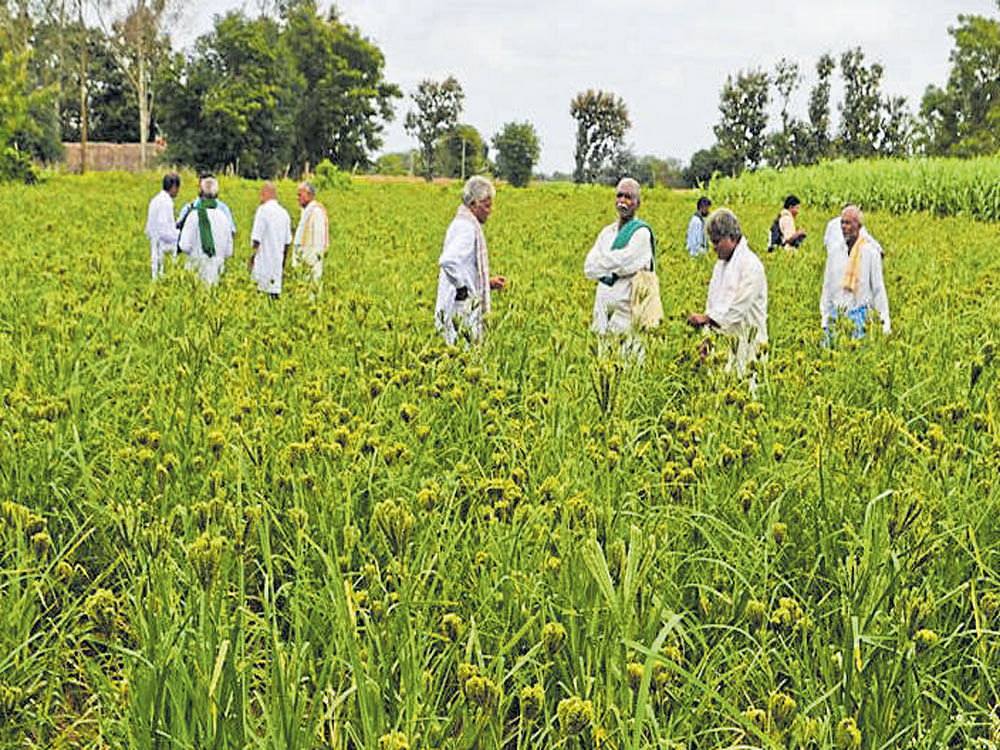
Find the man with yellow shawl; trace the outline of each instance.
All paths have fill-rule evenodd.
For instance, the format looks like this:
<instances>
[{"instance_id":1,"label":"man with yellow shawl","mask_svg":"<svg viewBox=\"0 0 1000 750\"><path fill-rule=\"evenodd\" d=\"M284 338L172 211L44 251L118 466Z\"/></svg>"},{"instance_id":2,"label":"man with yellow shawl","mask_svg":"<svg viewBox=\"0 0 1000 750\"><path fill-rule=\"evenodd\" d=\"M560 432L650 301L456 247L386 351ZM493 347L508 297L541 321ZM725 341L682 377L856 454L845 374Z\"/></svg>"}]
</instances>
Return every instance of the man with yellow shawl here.
<instances>
[{"instance_id":1,"label":"man with yellow shawl","mask_svg":"<svg viewBox=\"0 0 1000 750\"><path fill-rule=\"evenodd\" d=\"M881 320L883 333L887 336L891 330L888 300L884 282L882 263L882 249L864 227L862 214L858 206L848 205L842 211L837 232L833 220L829 223L824 239L827 250L827 259L820 303L821 319L827 345L831 344L833 326L839 317L844 316L853 322L853 339L863 338L871 311L877 312Z\"/></svg>"},{"instance_id":2,"label":"man with yellow shawl","mask_svg":"<svg viewBox=\"0 0 1000 750\"><path fill-rule=\"evenodd\" d=\"M302 182L297 189L298 201L303 210L293 241L292 267L297 267L301 262L309 271L314 284L318 284L322 276L323 266L323 259L329 243L328 218L325 207L315 199L315 188L310 182Z\"/></svg>"}]
</instances>

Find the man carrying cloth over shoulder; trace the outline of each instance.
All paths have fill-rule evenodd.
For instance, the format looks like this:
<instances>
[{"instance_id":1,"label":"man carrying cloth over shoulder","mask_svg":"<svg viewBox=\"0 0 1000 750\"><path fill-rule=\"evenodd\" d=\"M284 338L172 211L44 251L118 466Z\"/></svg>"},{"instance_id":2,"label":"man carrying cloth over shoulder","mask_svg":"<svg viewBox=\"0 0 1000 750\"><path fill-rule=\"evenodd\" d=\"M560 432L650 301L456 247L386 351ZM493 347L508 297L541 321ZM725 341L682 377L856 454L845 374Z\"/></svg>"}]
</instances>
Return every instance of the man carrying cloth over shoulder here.
<instances>
[{"instance_id":1,"label":"man carrying cloth over shoulder","mask_svg":"<svg viewBox=\"0 0 1000 750\"><path fill-rule=\"evenodd\" d=\"M632 334L634 330L631 297L631 277L639 271L654 269L655 238L651 228L646 222L635 218L640 202L639 183L632 178L624 178L617 184L615 205L619 220L603 228L584 261L584 274L589 279L598 281L595 297L591 330L601 334Z\"/></svg>"},{"instance_id":2,"label":"man carrying cloth over shoulder","mask_svg":"<svg viewBox=\"0 0 1000 750\"><path fill-rule=\"evenodd\" d=\"M323 259L329 243L329 226L327 212L324 206L315 199L315 187L309 182L303 182L298 187L297 195L299 203L303 210L293 239L292 267L297 267L301 262L309 270L313 283L318 286L323 273Z\"/></svg>"}]
</instances>

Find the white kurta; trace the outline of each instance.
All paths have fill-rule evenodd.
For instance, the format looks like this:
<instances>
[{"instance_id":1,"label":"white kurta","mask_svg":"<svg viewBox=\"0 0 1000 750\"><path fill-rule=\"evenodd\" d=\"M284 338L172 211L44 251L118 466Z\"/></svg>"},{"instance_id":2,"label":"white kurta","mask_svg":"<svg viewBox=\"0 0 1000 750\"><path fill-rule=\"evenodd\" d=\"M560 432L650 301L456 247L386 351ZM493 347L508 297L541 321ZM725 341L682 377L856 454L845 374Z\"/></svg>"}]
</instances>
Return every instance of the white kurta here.
<instances>
[{"instance_id":1,"label":"white kurta","mask_svg":"<svg viewBox=\"0 0 1000 750\"><path fill-rule=\"evenodd\" d=\"M233 227L228 215L219 208L209 208L207 213L215 246L215 255L210 257L202 252L197 212L193 211L184 224L178 245L180 250L188 254L187 266L198 273L207 284L212 285L218 281L226 258L233 254Z\"/></svg>"},{"instance_id":2,"label":"white kurta","mask_svg":"<svg viewBox=\"0 0 1000 750\"><path fill-rule=\"evenodd\" d=\"M877 311L881 319L884 333L889 334L891 329L888 300L884 282L882 262L882 249L878 242L872 238L865 227L861 227L861 236L865 241L860 249L861 253L858 290L856 294L842 284L849 261L849 249L844 239L839 217L829 221L824 235L827 257L820 300L821 325L826 329L831 315L836 308L845 311L861 307L866 307Z\"/></svg>"},{"instance_id":3,"label":"white kurta","mask_svg":"<svg viewBox=\"0 0 1000 750\"><path fill-rule=\"evenodd\" d=\"M618 277L610 286L598 280L593 311L592 330L599 333L629 333L633 330L630 299L631 293L631 277L638 271L650 268L653 252L650 232L644 228L637 229L623 248L613 250L612 246L620 226L615 222L605 227L599 234L584 263L584 274L589 279L595 280L612 275Z\"/></svg>"},{"instance_id":4,"label":"white kurta","mask_svg":"<svg viewBox=\"0 0 1000 750\"><path fill-rule=\"evenodd\" d=\"M173 199L167 191L161 190L149 203L145 233L150 240L151 254L151 269L153 281L161 277L164 257L174 252L177 244L178 234L173 213Z\"/></svg>"},{"instance_id":5,"label":"white kurta","mask_svg":"<svg viewBox=\"0 0 1000 750\"><path fill-rule=\"evenodd\" d=\"M455 323L466 329L474 340L480 340L483 330L483 321L480 300L484 292L489 295L489 290L483 290L477 263L477 232L470 221L456 217L447 229L439 262L440 267L435 312L435 326L443 335L448 344L454 344L457 336ZM456 290L464 287L469 291L465 300L459 301L455 299Z\"/></svg>"},{"instance_id":6,"label":"white kurta","mask_svg":"<svg viewBox=\"0 0 1000 750\"><path fill-rule=\"evenodd\" d=\"M314 281L318 281L322 278L323 259L329 243L328 228L328 217L324 206L313 199L304 209L294 236L293 245L292 264L294 268L300 262L309 268Z\"/></svg>"},{"instance_id":7,"label":"white kurta","mask_svg":"<svg viewBox=\"0 0 1000 750\"><path fill-rule=\"evenodd\" d=\"M292 241L290 215L274 198L259 206L255 214L251 237L251 242L257 242L260 248L256 255L253 265L252 276L261 291L277 294L281 292L282 284L285 249Z\"/></svg>"},{"instance_id":8,"label":"white kurta","mask_svg":"<svg viewBox=\"0 0 1000 750\"><path fill-rule=\"evenodd\" d=\"M732 343L727 370L735 369L739 374L743 374L748 363L756 358L759 347L768 342L767 325L767 282L764 268L759 258L749 249L745 238L741 238L730 259L726 261L719 260L715 265L709 285L705 313L718 326L716 330L730 338Z\"/></svg>"}]
</instances>

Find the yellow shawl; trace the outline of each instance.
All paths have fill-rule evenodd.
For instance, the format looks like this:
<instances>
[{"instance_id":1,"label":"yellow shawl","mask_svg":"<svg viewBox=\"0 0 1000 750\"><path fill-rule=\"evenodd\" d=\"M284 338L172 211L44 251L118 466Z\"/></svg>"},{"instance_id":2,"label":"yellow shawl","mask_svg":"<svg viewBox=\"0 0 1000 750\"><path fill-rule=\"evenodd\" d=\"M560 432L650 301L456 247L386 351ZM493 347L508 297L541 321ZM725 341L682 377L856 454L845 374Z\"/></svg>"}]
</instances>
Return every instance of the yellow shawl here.
<instances>
[{"instance_id":1,"label":"yellow shawl","mask_svg":"<svg viewBox=\"0 0 1000 750\"><path fill-rule=\"evenodd\" d=\"M861 250L865 241L860 232L858 237L850 251L847 267L842 282L844 288L850 290L853 294L857 294L860 283Z\"/></svg>"}]
</instances>

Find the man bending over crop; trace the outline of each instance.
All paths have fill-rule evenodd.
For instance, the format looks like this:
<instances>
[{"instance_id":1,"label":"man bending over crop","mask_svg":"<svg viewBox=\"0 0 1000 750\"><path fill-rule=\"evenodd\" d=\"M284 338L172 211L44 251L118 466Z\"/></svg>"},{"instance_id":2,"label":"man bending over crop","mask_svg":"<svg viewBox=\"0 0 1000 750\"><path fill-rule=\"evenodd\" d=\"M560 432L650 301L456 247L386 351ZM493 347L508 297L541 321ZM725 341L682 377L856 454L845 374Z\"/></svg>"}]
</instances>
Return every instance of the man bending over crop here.
<instances>
[{"instance_id":1,"label":"man bending over crop","mask_svg":"<svg viewBox=\"0 0 1000 750\"><path fill-rule=\"evenodd\" d=\"M763 264L747 245L738 219L729 209L722 208L711 214L707 222L707 232L718 258L709 285L705 313L689 315L688 323L693 327L724 335L729 343L729 358L726 369L743 376L749 363L756 359L759 348L767 343L767 283ZM699 350L702 357L706 357L711 347L711 340L706 338Z\"/></svg>"},{"instance_id":2,"label":"man bending over crop","mask_svg":"<svg viewBox=\"0 0 1000 750\"><path fill-rule=\"evenodd\" d=\"M489 180L478 175L468 178L463 188L462 203L447 230L439 262L440 269L435 314L435 326L443 335L448 344L456 343L457 331L461 331L473 341L481 340L486 318L491 310L491 289L504 289L508 280L502 276L490 277L486 241L482 229L492 211L492 202L495 191Z\"/></svg>"},{"instance_id":3,"label":"man bending over crop","mask_svg":"<svg viewBox=\"0 0 1000 750\"><path fill-rule=\"evenodd\" d=\"M843 209L839 222L839 233L833 229L833 220L828 227L824 240L828 251L820 304L821 319L827 346L831 343L833 325L839 317L845 316L853 322L853 338L864 338L868 315L873 310L877 312L882 322L883 333L887 335L891 332L889 308L882 267L882 248L864 228L862 214L858 206L850 205Z\"/></svg>"}]
</instances>

